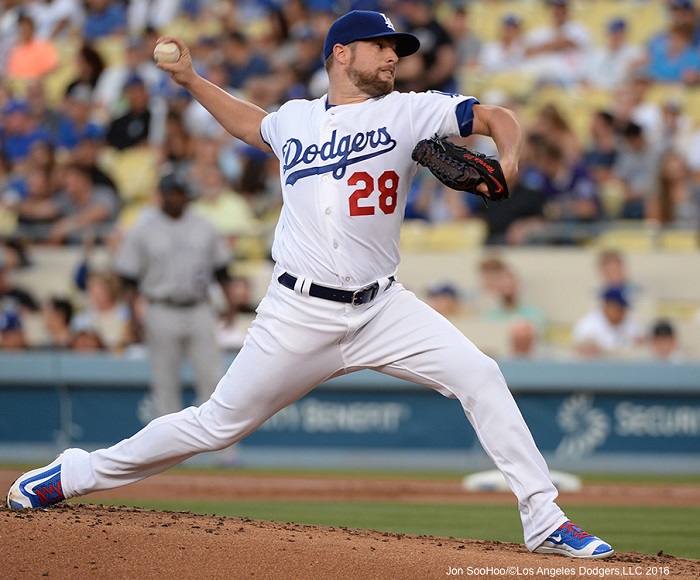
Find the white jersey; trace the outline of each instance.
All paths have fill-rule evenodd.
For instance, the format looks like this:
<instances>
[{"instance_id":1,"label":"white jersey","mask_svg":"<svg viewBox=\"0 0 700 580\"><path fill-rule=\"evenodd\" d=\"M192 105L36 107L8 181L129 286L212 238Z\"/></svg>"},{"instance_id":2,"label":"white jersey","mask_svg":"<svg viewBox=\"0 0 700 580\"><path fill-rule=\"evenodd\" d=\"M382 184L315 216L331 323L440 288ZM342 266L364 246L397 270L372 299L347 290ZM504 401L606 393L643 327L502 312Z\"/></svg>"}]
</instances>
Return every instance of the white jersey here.
<instances>
[{"instance_id":1,"label":"white jersey","mask_svg":"<svg viewBox=\"0 0 700 580\"><path fill-rule=\"evenodd\" d=\"M408 189L417 167L410 154L418 141L436 134L444 136L461 134L454 108L461 102L470 99L472 105L478 102L475 98L436 92L420 93L392 93L360 103L326 107L326 97L311 101L301 100L290 101L263 119L260 133L279 159L284 203L271 254L281 268L296 276L303 276L325 286L357 288L395 273L400 260L398 246Z\"/></svg>"}]
</instances>

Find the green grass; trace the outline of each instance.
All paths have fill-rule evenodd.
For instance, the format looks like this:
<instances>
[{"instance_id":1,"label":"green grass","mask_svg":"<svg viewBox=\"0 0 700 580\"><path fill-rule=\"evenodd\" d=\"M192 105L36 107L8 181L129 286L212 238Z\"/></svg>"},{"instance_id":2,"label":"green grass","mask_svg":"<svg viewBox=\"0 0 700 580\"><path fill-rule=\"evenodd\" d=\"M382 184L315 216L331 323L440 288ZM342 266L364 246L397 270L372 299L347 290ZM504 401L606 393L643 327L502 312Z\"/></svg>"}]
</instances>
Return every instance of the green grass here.
<instances>
[{"instance_id":1,"label":"green grass","mask_svg":"<svg viewBox=\"0 0 700 580\"><path fill-rule=\"evenodd\" d=\"M244 468L235 469L235 473L258 475L302 476L307 477L320 476L324 477L337 478L359 477L369 479L398 479L428 481L461 481L468 473L461 471L434 471L358 470L306 469L302 470L290 468ZM700 473L677 474L657 473L586 473L577 475L587 484L604 483L613 484L618 483L695 485L700 485ZM194 466L181 466L174 469L169 472L191 472L221 474L231 474L231 469L213 468Z\"/></svg>"},{"instance_id":2,"label":"green grass","mask_svg":"<svg viewBox=\"0 0 700 580\"><path fill-rule=\"evenodd\" d=\"M319 525L476 539L485 539L523 543L520 518L514 506L495 504L468 505L460 504L425 504L390 502L234 501L157 501L125 502L114 500L117 505L135 505L151 509L182 511L204 514ZM569 517L583 527L610 542L617 551L656 554L660 551L678 557L700 559L700 507L601 506L561 505Z\"/></svg>"}]
</instances>

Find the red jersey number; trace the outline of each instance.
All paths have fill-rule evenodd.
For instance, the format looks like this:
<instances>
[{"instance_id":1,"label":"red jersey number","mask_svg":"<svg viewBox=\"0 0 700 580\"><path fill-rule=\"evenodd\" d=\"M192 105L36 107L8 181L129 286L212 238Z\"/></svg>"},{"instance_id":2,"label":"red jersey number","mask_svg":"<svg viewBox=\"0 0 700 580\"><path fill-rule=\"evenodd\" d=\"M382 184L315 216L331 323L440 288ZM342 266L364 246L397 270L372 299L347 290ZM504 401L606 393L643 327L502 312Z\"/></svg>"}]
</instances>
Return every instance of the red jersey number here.
<instances>
[{"instance_id":1,"label":"red jersey number","mask_svg":"<svg viewBox=\"0 0 700 580\"><path fill-rule=\"evenodd\" d=\"M371 204L361 204L361 200L368 198L375 190L375 181L371 175L363 171L352 173L348 180L348 185L354 187L360 185L361 187L353 191L349 198L349 210L351 216L363 216L375 214L375 205ZM379 192L378 205L382 212L387 215L391 214L395 211L397 203L397 194L399 178L396 172L392 170L387 170L382 173L377 180L377 184L376 188Z\"/></svg>"}]
</instances>

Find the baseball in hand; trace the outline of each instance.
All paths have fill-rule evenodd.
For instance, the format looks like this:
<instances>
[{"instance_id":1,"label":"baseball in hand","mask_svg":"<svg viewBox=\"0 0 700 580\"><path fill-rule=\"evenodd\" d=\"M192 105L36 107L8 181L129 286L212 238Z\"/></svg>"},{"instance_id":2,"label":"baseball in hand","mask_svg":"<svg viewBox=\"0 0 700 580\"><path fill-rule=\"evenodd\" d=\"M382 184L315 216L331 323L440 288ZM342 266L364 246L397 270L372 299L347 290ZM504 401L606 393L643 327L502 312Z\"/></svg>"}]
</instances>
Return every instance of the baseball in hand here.
<instances>
[{"instance_id":1,"label":"baseball in hand","mask_svg":"<svg viewBox=\"0 0 700 580\"><path fill-rule=\"evenodd\" d=\"M178 61L180 56L180 50L177 44L173 42L162 42L155 45L153 56L156 62L174 63Z\"/></svg>"}]
</instances>

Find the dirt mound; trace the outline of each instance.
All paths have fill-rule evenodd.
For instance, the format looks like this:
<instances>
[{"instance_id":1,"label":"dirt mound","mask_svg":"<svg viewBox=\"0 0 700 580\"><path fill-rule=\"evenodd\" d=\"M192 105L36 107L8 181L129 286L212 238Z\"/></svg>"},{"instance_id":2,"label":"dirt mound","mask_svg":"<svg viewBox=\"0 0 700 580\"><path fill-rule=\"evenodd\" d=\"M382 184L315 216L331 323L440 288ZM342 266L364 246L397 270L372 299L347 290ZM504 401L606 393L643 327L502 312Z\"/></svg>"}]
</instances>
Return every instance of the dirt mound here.
<instances>
[{"instance_id":1,"label":"dirt mound","mask_svg":"<svg viewBox=\"0 0 700 580\"><path fill-rule=\"evenodd\" d=\"M271 522L119 507L83 504L66 504L43 510L0 510L0 574L4 578L62 577L67 578L157 578L168 577L285 580L348 579L408 579L425 580L455 576L482 578L581 578L621 576L653 578L696 579L700 577L700 561L662 556L651 556L634 553L619 554L602 561L586 561L532 554L521 545L487 541L479 541Z\"/></svg>"},{"instance_id":2,"label":"dirt mound","mask_svg":"<svg viewBox=\"0 0 700 580\"><path fill-rule=\"evenodd\" d=\"M155 578L177 576L183 578L260 578L266 580L364 579L403 580L460 577L515 579L519 577L548 578L593 578L606 577L700 579L700 561L633 553L619 554L602 561L586 561L528 553L522 544L457 539L251 520L97 505L72 503L43 510L0 511L0 578L62 577L67 578ZM510 493L465 493L459 482L337 477L246 474L219 474L173 471L115 490L91 494L85 499L94 503L116 497L137 502L155 498L219 499L356 500L376 499L414 502L515 502ZM605 486L605 494L588 486L579 494L566 494L565 502L582 503L608 496L612 503L647 503L653 505L700 505L700 490L693 486ZM19 473L0 470L0 487L6 490Z\"/></svg>"}]
</instances>

